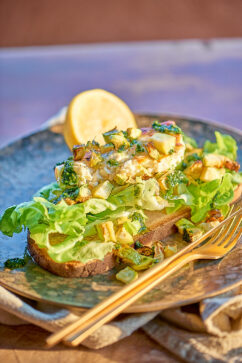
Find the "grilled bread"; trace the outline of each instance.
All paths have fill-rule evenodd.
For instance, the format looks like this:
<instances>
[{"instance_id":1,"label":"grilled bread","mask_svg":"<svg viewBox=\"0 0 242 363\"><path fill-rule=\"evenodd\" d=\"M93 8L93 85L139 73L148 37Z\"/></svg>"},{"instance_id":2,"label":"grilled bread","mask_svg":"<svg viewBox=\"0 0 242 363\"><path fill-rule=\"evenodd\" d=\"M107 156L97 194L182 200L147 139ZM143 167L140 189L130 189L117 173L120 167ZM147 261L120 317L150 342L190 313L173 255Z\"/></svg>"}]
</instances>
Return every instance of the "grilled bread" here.
<instances>
[{"instance_id":1,"label":"grilled bread","mask_svg":"<svg viewBox=\"0 0 242 363\"><path fill-rule=\"evenodd\" d=\"M72 261L61 263L56 262L49 257L45 248L40 248L28 234L28 251L36 263L50 272L63 277L86 277L98 274L102 274L112 269L115 265L116 258L115 257L115 253L108 253L103 260L94 259L84 264L78 261ZM134 238L146 245L150 245L157 240L161 240L176 231L175 223L180 219L184 217L189 217L190 213L190 209L186 207L174 213L168 215L160 211L146 211L147 218L146 224L149 231L142 235L138 235ZM242 194L242 184L235 190L233 202L234 203L239 200Z\"/></svg>"}]
</instances>

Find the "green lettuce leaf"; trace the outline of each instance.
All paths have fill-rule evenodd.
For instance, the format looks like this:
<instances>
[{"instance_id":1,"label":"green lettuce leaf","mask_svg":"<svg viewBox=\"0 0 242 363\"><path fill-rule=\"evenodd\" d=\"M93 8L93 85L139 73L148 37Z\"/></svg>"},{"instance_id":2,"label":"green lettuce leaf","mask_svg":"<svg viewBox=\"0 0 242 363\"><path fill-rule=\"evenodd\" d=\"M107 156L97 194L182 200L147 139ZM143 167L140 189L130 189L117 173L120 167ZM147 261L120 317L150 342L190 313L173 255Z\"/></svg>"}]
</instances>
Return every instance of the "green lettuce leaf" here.
<instances>
[{"instance_id":1,"label":"green lettuce leaf","mask_svg":"<svg viewBox=\"0 0 242 363\"><path fill-rule=\"evenodd\" d=\"M109 202L109 201L97 198L91 198L82 204L84 207L86 215L88 213L90 213L95 215L102 212L103 212L108 209L108 210L113 211L117 209L117 206L113 203Z\"/></svg>"},{"instance_id":2,"label":"green lettuce leaf","mask_svg":"<svg viewBox=\"0 0 242 363\"><path fill-rule=\"evenodd\" d=\"M190 205L191 207L191 213L192 215L191 220L195 223L197 223L204 219L209 211L213 209L222 209L232 201L234 195L231 175L228 173L220 180L214 180L210 182L196 185L192 184L188 186L188 190L192 195L193 199Z\"/></svg>"},{"instance_id":3,"label":"green lettuce leaf","mask_svg":"<svg viewBox=\"0 0 242 363\"><path fill-rule=\"evenodd\" d=\"M224 135L217 131L215 133L216 141L215 143L209 142L211 141L206 141L203 148L205 153L214 153L226 156L232 160L236 160L237 154L237 150L238 148L235 140L229 135Z\"/></svg>"},{"instance_id":4,"label":"green lettuce leaf","mask_svg":"<svg viewBox=\"0 0 242 363\"><path fill-rule=\"evenodd\" d=\"M242 172L239 172L231 171L232 181L233 184L238 185L242 183Z\"/></svg>"},{"instance_id":5,"label":"green lettuce leaf","mask_svg":"<svg viewBox=\"0 0 242 363\"><path fill-rule=\"evenodd\" d=\"M189 206L191 209L191 218L192 222L197 223L205 219L209 211L213 209L220 209L223 215L226 215L228 208L229 203L232 201L234 194L234 187L232 181L232 176L230 173L226 173L222 179L217 179L210 182L204 183L200 183L187 185L183 184L178 185L177 195L169 195L167 196L170 206L165 210L168 214L176 211L183 206Z\"/></svg>"},{"instance_id":6,"label":"green lettuce leaf","mask_svg":"<svg viewBox=\"0 0 242 363\"><path fill-rule=\"evenodd\" d=\"M234 196L234 193L232 183L232 178L230 174L225 174L221 183L219 187L219 189L215 196L213 200L213 205L215 208L219 208L224 205L228 205L232 200Z\"/></svg>"},{"instance_id":7,"label":"green lettuce leaf","mask_svg":"<svg viewBox=\"0 0 242 363\"><path fill-rule=\"evenodd\" d=\"M134 184L128 186L124 188L117 188L122 190L116 192L115 188L111 195L108 199L108 203L109 202L119 207L126 207L130 206L131 207L135 207L138 198L140 197L141 193L141 189L140 184Z\"/></svg>"},{"instance_id":8,"label":"green lettuce leaf","mask_svg":"<svg viewBox=\"0 0 242 363\"><path fill-rule=\"evenodd\" d=\"M34 194L34 197L41 197L51 202L52 202L59 198L59 197L62 193L62 189L59 186L57 182L53 182L43 187Z\"/></svg>"},{"instance_id":9,"label":"green lettuce leaf","mask_svg":"<svg viewBox=\"0 0 242 363\"><path fill-rule=\"evenodd\" d=\"M183 134L183 139L184 143L190 145L194 148L197 148L198 146L196 140L192 138L185 134Z\"/></svg>"},{"instance_id":10,"label":"green lettuce leaf","mask_svg":"<svg viewBox=\"0 0 242 363\"><path fill-rule=\"evenodd\" d=\"M33 201L23 203L17 206L11 207L6 210L0 219L0 230L6 235L11 236L15 233L20 233L23 228L28 228L32 237L33 237L40 247L46 247L51 250L62 250L68 248L78 240L81 240L84 232L87 219L85 213L84 205L80 204L77 204L69 206L63 201L56 205L40 197L34 197ZM49 240L49 235L52 233L59 233L65 235L66 237L64 241L55 246L51 246Z\"/></svg>"}]
</instances>

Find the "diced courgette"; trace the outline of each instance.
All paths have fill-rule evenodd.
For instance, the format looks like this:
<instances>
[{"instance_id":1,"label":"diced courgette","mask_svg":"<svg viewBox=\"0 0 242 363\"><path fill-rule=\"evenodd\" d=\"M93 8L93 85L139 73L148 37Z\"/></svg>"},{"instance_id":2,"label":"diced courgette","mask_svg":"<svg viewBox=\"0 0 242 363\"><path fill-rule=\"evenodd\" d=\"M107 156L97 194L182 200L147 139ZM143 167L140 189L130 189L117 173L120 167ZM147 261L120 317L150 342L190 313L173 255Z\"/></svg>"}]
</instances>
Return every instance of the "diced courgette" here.
<instances>
[{"instance_id":1,"label":"diced courgette","mask_svg":"<svg viewBox=\"0 0 242 363\"><path fill-rule=\"evenodd\" d=\"M176 139L175 137L168 134L156 133L151 137L151 139L154 145L157 149L160 152L166 155L168 155L171 150L174 150L176 143Z\"/></svg>"},{"instance_id":2,"label":"diced courgette","mask_svg":"<svg viewBox=\"0 0 242 363\"><path fill-rule=\"evenodd\" d=\"M116 279L124 283L129 283L133 281L138 278L138 273L131 268L131 267L128 266L118 272L116 275Z\"/></svg>"}]
</instances>

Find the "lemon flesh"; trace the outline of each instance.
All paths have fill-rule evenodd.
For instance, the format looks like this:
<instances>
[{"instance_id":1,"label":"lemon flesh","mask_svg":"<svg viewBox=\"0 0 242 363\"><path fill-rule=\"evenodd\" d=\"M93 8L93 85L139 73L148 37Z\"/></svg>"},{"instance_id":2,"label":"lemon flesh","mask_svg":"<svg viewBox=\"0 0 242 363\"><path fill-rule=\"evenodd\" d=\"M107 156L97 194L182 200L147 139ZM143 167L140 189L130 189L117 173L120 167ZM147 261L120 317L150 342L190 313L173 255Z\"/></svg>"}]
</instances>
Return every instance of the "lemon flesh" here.
<instances>
[{"instance_id":1,"label":"lemon flesh","mask_svg":"<svg viewBox=\"0 0 242 363\"><path fill-rule=\"evenodd\" d=\"M73 98L68 107L66 119L64 125L64 135L66 142L70 149L75 145L88 142L87 141L95 139L95 140L103 145L104 141L102 134L103 133L116 127L121 130L125 130L130 127L136 127L135 117L127 105L123 101L113 94L101 89L94 89L92 90L86 91L79 94Z\"/></svg>"}]
</instances>

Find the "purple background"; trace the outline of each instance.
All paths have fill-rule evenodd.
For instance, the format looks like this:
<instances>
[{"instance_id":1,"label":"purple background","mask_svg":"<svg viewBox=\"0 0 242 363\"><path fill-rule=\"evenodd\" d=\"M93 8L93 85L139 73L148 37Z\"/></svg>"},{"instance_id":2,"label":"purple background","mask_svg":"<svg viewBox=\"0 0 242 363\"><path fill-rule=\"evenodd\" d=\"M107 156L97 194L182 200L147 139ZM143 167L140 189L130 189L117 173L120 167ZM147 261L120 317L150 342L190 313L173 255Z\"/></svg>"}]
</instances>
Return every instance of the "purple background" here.
<instances>
[{"instance_id":1,"label":"purple background","mask_svg":"<svg viewBox=\"0 0 242 363\"><path fill-rule=\"evenodd\" d=\"M75 46L18 48L0 50L0 145L5 144L15 138L36 129L63 106L68 104L74 95L84 90L94 88L102 88L115 93L125 101L134 112L167 113L173 113L215 120L225 124L241 128L242 112L242 39L230 40L159 42L122 43Z\"/></svg>"}]
</instances>

